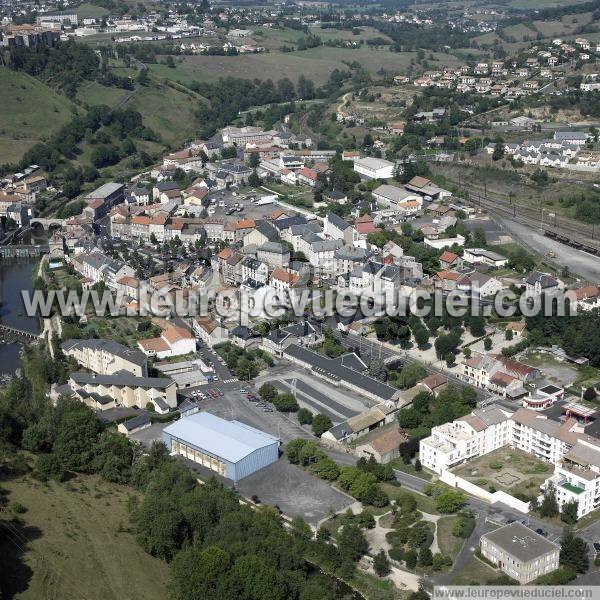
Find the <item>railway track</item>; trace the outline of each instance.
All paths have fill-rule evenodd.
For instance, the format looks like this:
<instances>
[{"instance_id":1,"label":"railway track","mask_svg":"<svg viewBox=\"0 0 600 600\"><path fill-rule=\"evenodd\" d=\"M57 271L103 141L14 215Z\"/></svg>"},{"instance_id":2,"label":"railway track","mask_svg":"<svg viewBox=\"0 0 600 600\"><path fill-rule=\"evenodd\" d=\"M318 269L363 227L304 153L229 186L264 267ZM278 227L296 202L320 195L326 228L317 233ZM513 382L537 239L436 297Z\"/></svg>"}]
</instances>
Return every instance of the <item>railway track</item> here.
<instances>
[{"instance_id":1,"label":"railway track","mask_svg":"<svg viewBox=\"0 0 600 600\"><path fill-rule=\"evenodd\" d=\"M519 206L505 200L477 194L477 198L472 198L466 202L472 206L483 208L490 212L497 213L501 216L506 216L527 226L543 231L544 235L560 242L596 255L600 255L600 230L596 231L595 226L583 223L577 223L561 217L551 216L552 212L544 210L541 212L536 209Z\"/></svg>"}]
</instances>

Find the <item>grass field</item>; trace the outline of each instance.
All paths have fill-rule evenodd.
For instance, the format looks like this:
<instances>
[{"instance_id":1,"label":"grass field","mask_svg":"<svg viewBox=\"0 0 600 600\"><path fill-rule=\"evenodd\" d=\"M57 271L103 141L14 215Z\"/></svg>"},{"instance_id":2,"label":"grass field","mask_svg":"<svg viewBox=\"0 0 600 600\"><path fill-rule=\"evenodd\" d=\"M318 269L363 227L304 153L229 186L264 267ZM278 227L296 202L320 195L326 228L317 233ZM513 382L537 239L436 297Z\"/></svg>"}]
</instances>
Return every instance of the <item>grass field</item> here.
<instances>
[{"instance_id":1,"label":"grass field","mask_svg":"<svg viewBox=\"0 0 600 600\"><path fill-rule=\"evenodd\" d=\"M454 576L451 582L452 585L485 585L486 582L499 576L499 573L483 562L474 557L469 561L464 568L457 572Z\"/></svg>"},{"instance_id":2,"label":"grass field","mask_svg":"<svg viewBox=\"0 0 600 600\"><path fill-rule=\"evenodd\" d=\"M148 87L140 89L126 104L127 107L139 111L142 115L145 126L149 127L159 134L165 142L176 145L187 139L192 137L197 133L198 127L194 113L200 102L192 96L174 89L168 85L160 84L154 84Z\"/></svg>"},{"instance_id":3,"label":"grass field","mask_svg":"<svg viewBox=\"0 0 600 600\"><path fill-rule=\"evenodd\" d=\"M537 31L541 32L544 37L549 37L575 35L581 26L587 25L593 21L593 15L590 11L586 13L572 14L563 16L560 20L546 21L534 21L533 26Z\"/></svg>"},{"instance_id":4,"label":"grass field","mask_svg":"<svg viewBox=\"0 0 600 600\"><path fill-rule=\"evenodd\" d=\"M19 160L24 152L34 144L48 137L64 124L70 120L74 106L67 98L56 93L39 81L23 73L12 71L4 67L0 67L0 163L13 162Z\"/></svg>"},{"instance_id":5,"label":"grass field","mask_svg":"<svg viewBox=\"0 0 600 600\"><path fill-rule=\"evenodd\" d=\"M452 529L458 518L454 516L446 516L448 517L443 517L437 521L437 538L440 552L445 555L453 558L457 556L465 540L456 536L452 535Z\"/></svg>"},{"instance_id":6,"label":"grass field","mask_svg":"<svg viewBox=\"0 0 600 600\"><path fill-rule=\"evenodd\" d=\"M100 18L109 14L110 14L110 11L100 6L89 3L84 3L77 7L75 11L79 19L90 18Z\"/></svg>"},{"instance_id":7,"label":"grass field","mask_svg":"<svg viewBox=\"0 0 600 600\"><path fill-rule=\"evenodd\" d=\"M78 90L77 97L81 102L91 106L96 105L105 104L111 107L116 106L126 98L130 92L121 88L105 86L96 82L89 81L83 84Z\"/></svg>"},{"instance_id":8,"label":"grass field","mask_svg":"<svg viewBox=\"0 0 600 600\"><path fill-rule=\"evenodd\" d=\"M7 575L9 587L3 597L21 600L59 599L64 600L140 600L164 600L167 596L168 567L166 563L148 556L127 531L128 519L126 504L130 489L108 483L96 477L79 476L69 483L59 484L55 483L43 484L27 478L18 479L1 484L8 492L8 502L18 502L27 508L27 512L19 516L23 523L5 547L0 547L0 571ZM17 548L13 543L25 549L23 558L29 569L15 570L11 562Z\"/></svg>"},{"instance_id":9,"label":"grass field","mask_svg":"<svg viewBox=\"0 0 600 600\"><path fill-rule=\"evenodd\" d=\"M377 49L362 47L357 49L335 48L323 46L299 52L283 53L275 51L266 53L250 54L235 56L182 56L175 69L162 65L150 65L150 71L157 76L184 83L192 81L210 81L226 76L277 80L286 77L295 82L302 74L311 79L318 85L325 83L334 69L347 70L347 63L355 61L359 63L370 73L375 74L381 68L394 72L400 72L406 69L416 57L416 53L394 53L385 48ZM460 62L456 57L446 54L434 54L436 66L457 66Z\"/></svg>"}]
</instances>

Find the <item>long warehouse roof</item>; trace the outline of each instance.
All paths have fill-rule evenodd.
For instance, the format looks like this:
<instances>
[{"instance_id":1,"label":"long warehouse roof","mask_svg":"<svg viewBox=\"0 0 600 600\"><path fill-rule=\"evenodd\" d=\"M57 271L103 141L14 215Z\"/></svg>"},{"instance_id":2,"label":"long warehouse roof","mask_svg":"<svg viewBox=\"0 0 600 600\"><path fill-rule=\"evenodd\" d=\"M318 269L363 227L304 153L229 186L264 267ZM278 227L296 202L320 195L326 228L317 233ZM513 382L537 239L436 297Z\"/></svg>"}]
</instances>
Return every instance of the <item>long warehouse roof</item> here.
<instances>
[{"instance_id":1,"label":"long warehouse roof","mask_svg":"<svg viewBox=\"0 0 600 600\"><path fill-rule=\"evenodd\" d=\"M199 412L188 417L182 418L165 428L164 432L189 444L235 464L250 454L259 449L279 442L278 438L240 422L224 420L208 412Z\"/></svg>"}]
</instances>

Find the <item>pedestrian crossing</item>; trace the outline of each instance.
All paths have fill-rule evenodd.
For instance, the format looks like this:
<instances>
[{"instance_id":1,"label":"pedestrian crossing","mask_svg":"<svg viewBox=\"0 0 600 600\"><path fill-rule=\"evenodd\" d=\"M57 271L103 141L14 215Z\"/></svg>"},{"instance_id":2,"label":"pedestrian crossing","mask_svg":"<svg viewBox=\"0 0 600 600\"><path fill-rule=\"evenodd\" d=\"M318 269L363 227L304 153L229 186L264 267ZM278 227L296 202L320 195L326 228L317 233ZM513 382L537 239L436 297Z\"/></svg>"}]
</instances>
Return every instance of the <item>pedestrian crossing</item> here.
<instances>
[{"instance_id":1,"label":"pedestrian crossing","mask_svg":"<svg viewBox=\"0 0 600 600\"><path fill-rule=\"evenodd\" d=\"M234 378L227 379L222 381L222 383L226 384L236 382L238 381L238 379L234 377Z\"/></svg>"}]
</instances>

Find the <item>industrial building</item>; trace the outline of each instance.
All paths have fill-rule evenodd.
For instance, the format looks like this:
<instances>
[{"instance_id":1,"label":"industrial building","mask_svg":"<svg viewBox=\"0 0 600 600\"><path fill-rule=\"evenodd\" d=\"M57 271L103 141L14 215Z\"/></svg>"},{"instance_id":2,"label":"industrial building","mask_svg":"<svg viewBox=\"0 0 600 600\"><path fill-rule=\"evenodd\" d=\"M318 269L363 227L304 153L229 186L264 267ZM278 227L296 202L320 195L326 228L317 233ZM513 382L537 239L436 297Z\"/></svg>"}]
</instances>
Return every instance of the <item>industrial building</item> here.
<instances>
[{"instance_id":1,"label":"industrial building","mask_svg":"<svg viewBox=\"0 0 600 600\"><path fill-rule=\"evenodd\" d=\"M271 435L237 421L227 421L207 412L200 412L178 420L164 429L163 440L172 454L180 455L236 482L269 465L278 460L279 439Z\"/></svg>"}]
</instances>

